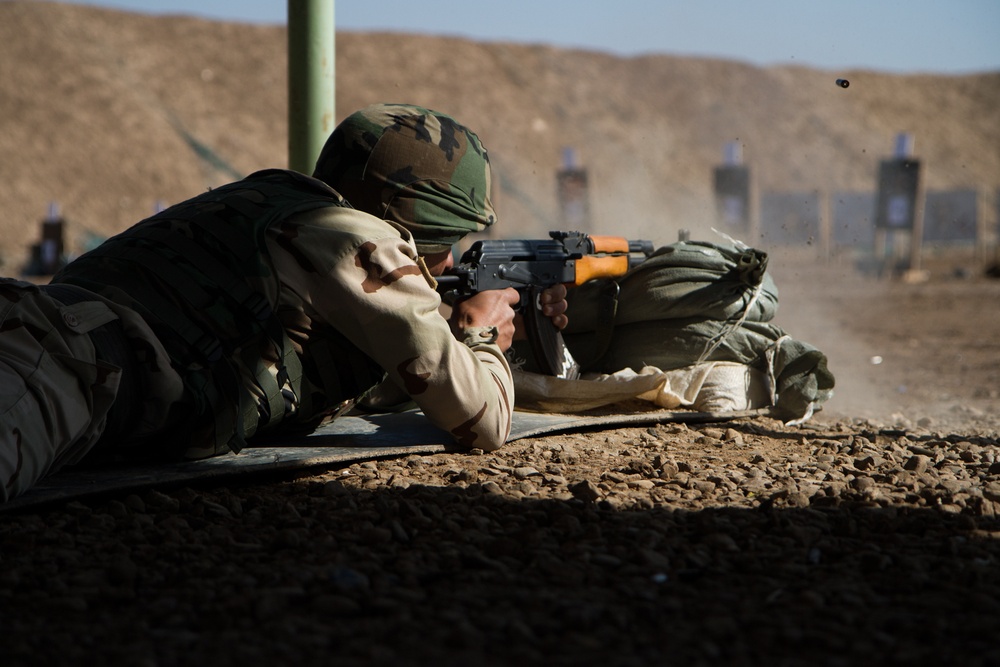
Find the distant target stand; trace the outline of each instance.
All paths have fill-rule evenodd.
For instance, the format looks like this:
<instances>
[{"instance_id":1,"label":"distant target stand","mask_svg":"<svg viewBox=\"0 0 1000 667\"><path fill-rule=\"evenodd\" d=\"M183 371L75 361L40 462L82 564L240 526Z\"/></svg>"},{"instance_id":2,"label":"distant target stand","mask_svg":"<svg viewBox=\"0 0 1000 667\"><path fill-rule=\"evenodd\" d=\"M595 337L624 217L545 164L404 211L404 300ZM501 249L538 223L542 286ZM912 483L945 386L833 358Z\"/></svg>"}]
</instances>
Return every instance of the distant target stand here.
<instances>
[{"instance_id":1,"label":"distant target stand","mask_svg":"<svg viewBox=\"0 0 1000 667\"><path fill-rule=\"evenodd\" d=\"M895 236L904 235L908 237L909 245L908 272L915 278L921 269L921 259L923 228L921 200L923 195L920 178L921 165L919 160L912 157L913 135L901 132L896 138L895 156L881 161L879 166L875 218L876 259L889 260L887 256L887 245Z\"/></svg>"}]
</instances>

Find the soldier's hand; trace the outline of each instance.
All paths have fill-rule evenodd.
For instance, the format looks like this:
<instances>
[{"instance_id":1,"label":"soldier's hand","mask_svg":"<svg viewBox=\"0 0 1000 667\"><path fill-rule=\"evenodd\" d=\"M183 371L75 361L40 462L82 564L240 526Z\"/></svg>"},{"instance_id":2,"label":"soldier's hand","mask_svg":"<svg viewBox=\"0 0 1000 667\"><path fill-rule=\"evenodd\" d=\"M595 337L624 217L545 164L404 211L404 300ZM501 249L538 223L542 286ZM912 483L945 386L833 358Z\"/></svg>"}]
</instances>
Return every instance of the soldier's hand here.
<instances>
[{"instance_id":1,"label":"soldier's hand","mask_svg":"<svg viewBox=\"0 0 1000 667\"><path fill-rule=\"evenodd\" d=\"M568 317L564 314L569 304L566 300L567 290L564 285L559 284L545 289L540 293L539 300L542 315L549 317L555 327L560 330L564 329L568 323ZM527 340L528 337L522 314L518 313L515 318L516 333L513 340Z\"/></svg>"},{"instance_id":2,"label":"soldier's hand","mask_svg":"<svg viewBox=\"0 0 1000 667\"><path fill-rule=\"evenodd\" d=\"M560 330L564 329L568 323L568 318L565 313L568 307L568 302L566 301L567 289L564 284L558 284L542 291L540 298L540 303L542 307L542 314L550 318L554 326Z\"/></svg>"},{"instance_id":3,"label":"soldier's hand","mask_svg":"<svg viewBox=\"0 0 1000 667\"><path fill-rule=\"evenodd\" d=\"M496 327L498 334L496 343L504 352L510 347L515 333L515 314L514 307L519 303L519 293L511 287L501 290L488 290L480 292L468 298L457 301L453 306L450 322L453 333L461 340L463 330L473 327Z\"/></svg>"}]
</instances>

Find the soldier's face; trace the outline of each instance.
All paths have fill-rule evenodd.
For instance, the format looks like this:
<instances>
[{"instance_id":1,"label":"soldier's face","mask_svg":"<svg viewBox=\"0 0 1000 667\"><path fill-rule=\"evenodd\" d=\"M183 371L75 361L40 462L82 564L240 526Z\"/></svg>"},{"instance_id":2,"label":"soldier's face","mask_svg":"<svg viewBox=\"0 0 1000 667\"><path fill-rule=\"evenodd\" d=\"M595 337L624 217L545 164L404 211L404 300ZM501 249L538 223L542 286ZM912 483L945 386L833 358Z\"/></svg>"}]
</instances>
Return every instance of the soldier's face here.
<instances>
[{"instance_id":1,"label":"soldier's face","mask_svg":"<svg viewBox=\"0 0 1000 667\"><path fill-rule=\"evenodd\" d=\"M432 276L440 276L448 269L454 266L454 259L451 249L440 252L424 256L424 262Z\"/></svg>"}]
</instances>

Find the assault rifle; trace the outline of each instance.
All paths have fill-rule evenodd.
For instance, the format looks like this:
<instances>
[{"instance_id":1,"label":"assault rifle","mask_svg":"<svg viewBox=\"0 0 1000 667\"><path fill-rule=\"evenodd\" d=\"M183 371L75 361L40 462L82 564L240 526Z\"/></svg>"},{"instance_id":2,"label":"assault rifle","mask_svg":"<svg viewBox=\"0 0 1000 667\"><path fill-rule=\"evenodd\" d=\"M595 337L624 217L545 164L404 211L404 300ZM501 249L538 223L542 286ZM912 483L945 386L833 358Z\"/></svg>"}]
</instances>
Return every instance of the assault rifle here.
<instances>
[{"instance_id":1,"label":"assault rifle","mask_svg":"<svg viewBox=\"0 0 1000 667\"><path fill-rule=\"evenodd\" d=\"M542 290L560 283L573 287L595 278L620 277L654 251L652 241L632 241L622 237L594 236L578 232L551 231L549 240L484 240L474 243L463 255L457 265L438 278L438 289L444 296L462 298L487 290L514 288L522 295L517 308L523 315L531 348L543 373L566 379L575 379L579 374L579 366L566 347L560 331L540 312L539 296Z\"/></svg>"}]
</instances>

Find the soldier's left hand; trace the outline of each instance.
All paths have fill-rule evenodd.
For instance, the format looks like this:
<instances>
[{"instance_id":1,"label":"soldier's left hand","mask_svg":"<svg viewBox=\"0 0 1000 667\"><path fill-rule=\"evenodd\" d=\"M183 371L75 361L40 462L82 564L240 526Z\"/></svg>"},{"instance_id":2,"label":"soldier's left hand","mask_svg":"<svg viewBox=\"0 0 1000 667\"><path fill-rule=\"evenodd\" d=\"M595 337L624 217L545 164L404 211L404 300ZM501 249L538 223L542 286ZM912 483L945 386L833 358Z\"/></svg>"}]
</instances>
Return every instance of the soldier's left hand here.
<instances>
[{"instance_id":1,"label":"soldier's left hand","mask_svg":"<svg viewBox=\"0 0 1000 667\"><path fill-rule=\"evenodd\" d=\"M568 318L565 312L568 306L566 299L567 291L565 285L559 284L543 290L539 296L539 304L543 315L549 317L555 327L560 330L564 329L568 323ZM518 313L514 320L515 329L514 340L527 340L527 334L522 315Z\"/></svg>"},{"instance_id":2,"label":"soldier's left hand","mask_svg":"<svg viewBox=\"0 0 1000 667\"><path fill-rule=\"evenodd\" d=\"M567 326L568 322L568 318L565 313L568 307L568 302L566 301L567 289L562 283L542 290L539 301L541 306L542 314L550 318L554 326L561 330Z\"/></svg>"}]
</instances>

